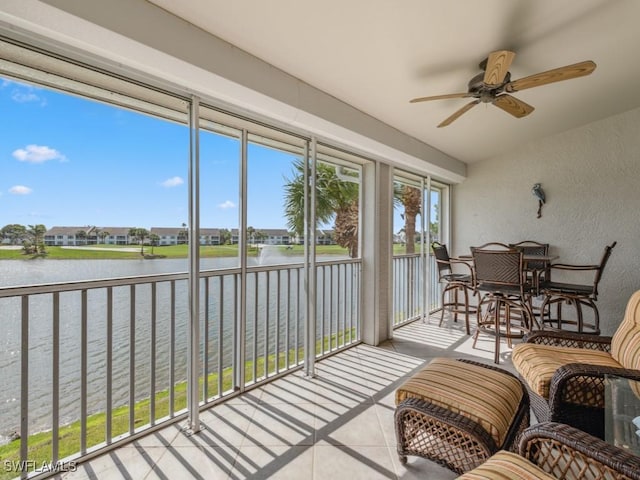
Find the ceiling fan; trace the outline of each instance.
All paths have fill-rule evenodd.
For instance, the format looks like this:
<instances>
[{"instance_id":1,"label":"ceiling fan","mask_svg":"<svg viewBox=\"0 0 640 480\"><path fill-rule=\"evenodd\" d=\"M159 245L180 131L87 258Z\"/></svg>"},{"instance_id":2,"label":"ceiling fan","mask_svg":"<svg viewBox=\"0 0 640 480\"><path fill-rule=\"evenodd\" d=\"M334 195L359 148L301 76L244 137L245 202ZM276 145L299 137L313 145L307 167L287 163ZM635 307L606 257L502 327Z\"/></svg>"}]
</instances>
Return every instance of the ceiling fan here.
<instances>
[{"instance_id":1,"label":"ceiling fan","mask_svg":"<svg viewBox=\"0 0 640 480\"><path fill-rule=\"evenodd\" d=\"M551 83L588 75L595 70L596 64L592 61L586 61L546 71L512 81L510 72L508 70L516 54L507 50L499 50L489 54L488 58L479 63L479 68L483 71L471 79L468 84L468 92L413 98L410 103L453 98L471 98L475 99L458 110L439 124L438 128L447 126L479 103L491 103L517 118L521 118L531 113L534 107L514 97L510 93Z\"/></svg>"}]
</instances>

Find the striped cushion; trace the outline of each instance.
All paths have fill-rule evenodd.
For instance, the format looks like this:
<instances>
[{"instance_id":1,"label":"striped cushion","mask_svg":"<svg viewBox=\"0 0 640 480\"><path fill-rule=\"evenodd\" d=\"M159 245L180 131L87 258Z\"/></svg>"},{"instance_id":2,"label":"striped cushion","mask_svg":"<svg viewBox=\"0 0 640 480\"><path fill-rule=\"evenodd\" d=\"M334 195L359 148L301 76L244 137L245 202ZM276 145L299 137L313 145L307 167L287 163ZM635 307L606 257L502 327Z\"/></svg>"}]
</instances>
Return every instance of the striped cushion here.
<instances>
[{"instance_id":1,"label":"striped cushion","mask_svg":"<svg viewBox=\"0 0 640 480\"><path fill-rule=\"evenodd\" d=\"M636 291L631 297L627 305L625 316L615 333L612 339L611 350L612 357L618 361L624 368L633 369L640 369L640 291Z\"/></svg>"},{"instance_id":2,"label":"striped cushion","mask_svg":"<svg viewBox=\"0 0 640 480\"><path fill-rule=\"evenodd\" d=\"M524 458L511 452L503 451L499 451L483 464L457 478L459 479L472 480L545 480L549 479L554 480L556 477L551 476L535 465L531 463Z\"/></svg>"},{"instance_id":3,"label":"striped cushion","mask_svg":"<svg viewBox=\"0 0 640 480\"><path fill-rule=\"evenodd\" d=\"M608 352L586 349L525 343L514 346L512 353L513 365L532 390L548 400L551 380L556 370L564 365L572 363L582 363L605 366L621 367Z\"/></svg>"},{"instance_id":4,"label":"striped cushion","mask_svg":"<svg viewBox=\"0 0 640 480\"><path fill-rule=\"evenodd\" d=\"M522 386L517 379L500 371L445 358L437 358L406 381L396 392L396 405L407 398L420 398L466 417L481 425L494 439L498 446L503 445L505 437L517 411L523 394Z\"/></svg>"}]
</instances>

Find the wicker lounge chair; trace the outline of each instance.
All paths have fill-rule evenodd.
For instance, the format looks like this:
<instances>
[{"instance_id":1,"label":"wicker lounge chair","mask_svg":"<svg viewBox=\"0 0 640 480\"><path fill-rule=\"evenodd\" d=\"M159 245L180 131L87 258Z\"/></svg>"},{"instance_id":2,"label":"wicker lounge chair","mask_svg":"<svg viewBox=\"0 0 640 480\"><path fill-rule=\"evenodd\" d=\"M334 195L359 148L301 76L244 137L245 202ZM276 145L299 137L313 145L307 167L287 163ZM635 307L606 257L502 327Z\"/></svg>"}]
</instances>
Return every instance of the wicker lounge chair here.
<instances>
[{"instance_id":1,"label":"wicker lounge chair","mask_svg":"<svg viewBox=\"0 0 640 480\"><path fill-rule=\"evenodd\" d=\"M533 411L539 421L551 421L569 424L600 438L604 438L605 375L613 375L638 381L640 377L640 291L636 291L629 300L624 319L612 337L599 336L562 331L539 331L528 336L523 343L515 346L512 353L513 364L528 388Z\"/></svg>"},{"instance_id":2,"label":"wicker lounge chair","mask_svg":"<svg viewBox=\"0 0 640 480\"><path fill-rule=\"evenodd\" d=\"M578 480L640 480L640 457L618 447L613 446L582 431L564 424L547 422L532 426L523 432L518 443L518 455L504 451L499 452L479 467L463 475L458 479L469 480L502 479L507 478L514 480L547 479Z\"/></svg>"}]
</instances>

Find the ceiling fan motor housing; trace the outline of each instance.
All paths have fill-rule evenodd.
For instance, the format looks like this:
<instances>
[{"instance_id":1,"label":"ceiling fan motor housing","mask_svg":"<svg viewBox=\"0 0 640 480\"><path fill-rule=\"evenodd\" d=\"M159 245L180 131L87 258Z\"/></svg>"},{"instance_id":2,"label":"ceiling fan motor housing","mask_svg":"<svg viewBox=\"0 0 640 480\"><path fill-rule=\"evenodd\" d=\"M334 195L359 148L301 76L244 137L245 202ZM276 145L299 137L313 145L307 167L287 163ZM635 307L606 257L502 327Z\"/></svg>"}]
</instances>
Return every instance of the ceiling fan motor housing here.
<instances>
[{"instance_id":1,"label":"ceiling fan motor housing","mask_svg":"<svg viewBox=\"0 0 640 480\"><path fill-rule=\"evenodd\" d=\"M490 86L484 83L484 72L482 72L473 77L468 84L468 93L472 96L479 99L485 103L491 103L496 96L504 91L505 86L510 80L510 72L507 72L503 81L500 85L492 85Z\"/></svg>"}]
</instances>

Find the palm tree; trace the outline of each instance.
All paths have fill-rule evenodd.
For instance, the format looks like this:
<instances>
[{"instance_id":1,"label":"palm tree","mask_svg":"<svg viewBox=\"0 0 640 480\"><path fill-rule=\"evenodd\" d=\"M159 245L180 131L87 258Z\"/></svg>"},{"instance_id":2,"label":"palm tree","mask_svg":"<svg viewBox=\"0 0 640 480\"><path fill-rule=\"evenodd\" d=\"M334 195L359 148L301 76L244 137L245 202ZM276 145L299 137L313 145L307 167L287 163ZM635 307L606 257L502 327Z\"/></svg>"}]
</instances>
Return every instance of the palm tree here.
<instances>
[{"instance_id":1,"label":"palm tree","mask_svg":"<svg viewBox=\"0 0 640 480\"><path fill-rule=\"evenodd\" d=\"M420 189L404 184L395 183L394 188L394 203L402 205L404 209L403 217L405 224L403 229L405 238L405 253L410 254L415 253L416 225L416 218L421 212L422 197Z\"/></svg>"},{"instance_id":2,"label":"palm tree","mask_svg":"<svg viewBox=\"0 0 640 480\"><path fill-rule=\"evenodd\" d=\"M177 236L178 238L178 244L188 244L188 235L187 224L182 222L182 226L183 230L179 231Z\"/></svg>"},{"instance_id":3,"label":"palm tree","mask_svg":"<svg viewBox=\"0 0 640 480\"><path fill-rule=\"evenodd\" d=\"M324 224L334 221L334 238L337 244L348 249L351 258L356 258L358 251L359 185L355 182L339 179L335 166L319 163L316 170L316 219L318 224ZM285 203L284 208L289 230L298 235L304 235L304 164L302 160L294 162L294 170L292 179L285 178Z\"/></svg>"},{"instance_id":4,"label":"palm tree","mask_svg":"<svg viewBox=\"0 0 640 480\"><path fill-rule=\"evenodd\" d=\"M137 231L137 237L141 247L140 254L144 256L144 243L145 239L149 237L150 234L148 230L143 228L138 228Z\"/></svg>"},{"instance_id":5,"label":"palm tree","mask_svg":"<svg viewBox=\"0 0 640 480\"><path fill-rule=\"evenodd\" d=\"M103 230L101 230L98 235L101 240L101 243L104 244L105 242L106 237L110 236L110 232Z\"/></svg>"},{"instance_id":6,"label":"palm tree","mask_svg":"<svg viewBox=\"0 0 640 480\"><path fill-rule=\"evenodd\" d=\"M151 247L151 253L153 256L154 252L154 246L157 246L159 242L160 238L157 234L153 233L149 235L149 236Z\"/></svg>"},{"instance_id":7,"label":"palm tree","mask_svg":"<svg viewBox=\"0 0 640 480\"><path fill-rule=\"evenodd\" d=\"M128 230L129 241L132 243L139 243L141 247L140 254L143 255L144 253L144 243L145 239L149 237L150 234L148 230L144 228L133 227Z\"/></svg>"},{"instance_id":8,"label":"palm tree","mask_svg":"<svg viewBox=\"0 0 640 480\"><path fill-rule=\"evenodd\" d=\"M76 245L85 243L84 244L86 245L87 234L85 230L78 230L75 235L76 239ZM78 240L80 240L80 243L78 243Z\"/></svg>"},{"instance_id":9,"label":"palm tree","mask_svg":"<svg viewBox=\"0 0 640 480\"><path fill-rule=\"evenodd\" d=\"M136 243L137 239L138 229L137 227L133 227L128 230L128 239L127 243L132 244L132 243Z\"/></svg>"},{"instance_id":10,"label":"palm tree","mask_svg":"<svg viewBox=\"0 0 640 480\"><path fill-rule=\"evenodd\" d=\"M231 242L232 235L230 230L225 228L221 228L223 229L220 229L220 244L223 245L230 244Z\"/></svg>"},{"instance_id":11,"label":"palm tree","mask_svg":"<svg viewBox=\"0 0 640 480\"><path fill-rule=\"evenodd\" d=\"M255 243L255 228L251 226L248 226L246 230L247 238L247 242L250 243Z\"/></svg>"},{"instance_id":12,"label":"palm tree","mask_svg":"<svg viewBox=\"0 0 640 480\"><path fill-rule=\"evenodd\" d=\"M263 243L267 236L265 233L259 230L254 233L254 235L255 241L258 243Z\"/></svg>"},{"instance_id":13,"label":"palm tree","mask_svg":"<svg viewBox=\"0 0 640 480\"><path fill-rule=\"evenodd\" d=\"M44 236L47 230L43 224L38 224L36 225L29 225L27 230L27 234L31 241L31 248L30 250L34 253L46 253L44 242ZM25 248L28 250L26 243L29 243L25 241Z\"/></svg>"}]
</instances>

